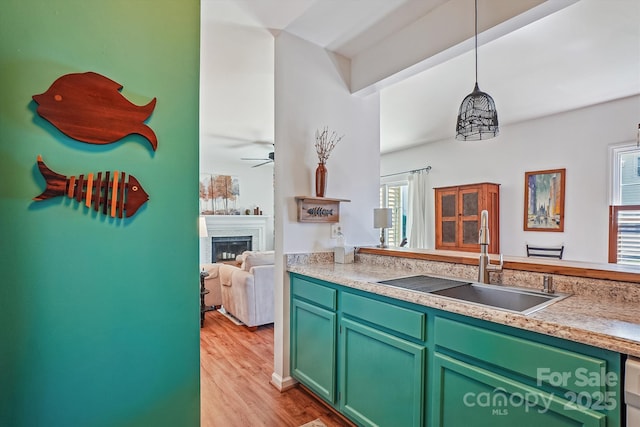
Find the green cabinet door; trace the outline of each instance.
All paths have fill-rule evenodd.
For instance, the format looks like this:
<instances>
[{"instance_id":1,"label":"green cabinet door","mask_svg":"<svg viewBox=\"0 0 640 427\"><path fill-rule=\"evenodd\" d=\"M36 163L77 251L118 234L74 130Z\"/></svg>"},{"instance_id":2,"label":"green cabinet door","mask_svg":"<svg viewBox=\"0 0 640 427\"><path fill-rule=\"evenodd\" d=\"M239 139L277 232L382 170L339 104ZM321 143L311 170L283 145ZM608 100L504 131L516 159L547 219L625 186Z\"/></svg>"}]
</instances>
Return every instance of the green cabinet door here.
<instances>
[{"instance_id":1,"label":"green cabinet door","mask_svg":"<svg viewBox=\"0 0 640 427\"><path fill-rule=\"evenodd\" d=\"M336 378L336 346L337 338L336 333L337 315L333 312L297 299L293 297L291 311L291 362L292 376L312 390L331 404L335 404Z\"/></svg>"},{"instance_id":2,"label":"green cabinet door","mask_svg":"<svg viewBox=\"0 0 640 427\"><path fill-rule=\"evenodd\" d=\"M577 405L565 396L546 392L517 381L439 353L435 353L434 359L431 425L441 427L458 427L462 426L477 427L604 427L606 423L606 415Z\"/></svg>"},{"instance_id":3,"label":"green cabinet door","mask_svg":"<svg viewBox=\"0 0 640 427\"><path fill-rule=\"evenodd\" d=\"M425 348L397 337L351 320L343 318L341 324L340 391L340 410L359 424L365 426L396 427L422 426L425 370Z\"/></svg>"}]
</instances>

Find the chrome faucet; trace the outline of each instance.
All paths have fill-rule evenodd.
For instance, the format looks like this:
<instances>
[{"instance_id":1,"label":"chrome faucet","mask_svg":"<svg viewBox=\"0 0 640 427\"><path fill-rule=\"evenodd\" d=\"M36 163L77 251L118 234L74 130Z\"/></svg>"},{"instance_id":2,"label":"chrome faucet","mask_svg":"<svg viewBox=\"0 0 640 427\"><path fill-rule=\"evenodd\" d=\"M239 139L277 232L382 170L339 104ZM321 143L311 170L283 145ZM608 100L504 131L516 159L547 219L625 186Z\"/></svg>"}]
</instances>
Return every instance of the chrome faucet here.
<instances>
[{"instance_id":1,"label":"chrome faucet","mask_svg":"<svg viewBox=\"0 0 640 427\"><path fill-rule=\"evenodd\" d=\"M500 253L500 261L499 265L490 264L490 260L487 252L490 241L488 223L488 211L484 209L481 213L481 218L479 232L479 238L478 242L480 246L479 269L478 282L489 284L489 271L501 271L503 264L503 255Z\"/></svg>"}]
</instances>

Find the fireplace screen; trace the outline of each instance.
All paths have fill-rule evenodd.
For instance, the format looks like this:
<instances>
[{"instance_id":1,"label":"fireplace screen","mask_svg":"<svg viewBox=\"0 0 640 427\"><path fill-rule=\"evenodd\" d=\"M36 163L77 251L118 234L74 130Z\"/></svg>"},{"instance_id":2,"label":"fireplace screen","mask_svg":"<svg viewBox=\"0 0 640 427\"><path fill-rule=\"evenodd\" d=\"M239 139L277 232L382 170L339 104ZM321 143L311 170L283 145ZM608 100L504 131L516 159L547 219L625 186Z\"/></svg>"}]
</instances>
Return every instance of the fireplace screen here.
<instances>
[{"instance_id":1,"label":"fireplace screen","mask_svg":"<svg viewBox=\"0 0 640 427\"><path fill-rule=\"evenodd\" d=\"M227 237L212 237L212 263L235 260L236 256L241 254L245 251L252 250L252 236L231 236Z\"/></svg>"}]
</instances>

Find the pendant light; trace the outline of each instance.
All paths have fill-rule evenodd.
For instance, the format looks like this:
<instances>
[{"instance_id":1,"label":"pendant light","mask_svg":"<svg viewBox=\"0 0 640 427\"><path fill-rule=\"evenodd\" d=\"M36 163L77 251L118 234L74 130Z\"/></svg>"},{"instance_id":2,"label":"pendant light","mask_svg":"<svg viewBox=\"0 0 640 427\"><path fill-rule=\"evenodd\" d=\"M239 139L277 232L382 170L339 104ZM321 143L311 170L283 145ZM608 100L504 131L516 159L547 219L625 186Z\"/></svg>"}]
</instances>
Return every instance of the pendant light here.
<instances>
[{"instance_id":1,"label":"pendant light","mask_svg":"<svg viewBox=\"0 0 640 427\"><path fill-rule=\"evenodd\" d=\"M478 83L478 56L477 52L478 46L478 0L475 0L475 72L476 80L473 92L465 97L460 107L457 119L456 134L455 139L464 141L471 140L481 140L493 138L499 133L497 112L494 101L488 94L479 90Z\"/></svg>"}]
</instances>

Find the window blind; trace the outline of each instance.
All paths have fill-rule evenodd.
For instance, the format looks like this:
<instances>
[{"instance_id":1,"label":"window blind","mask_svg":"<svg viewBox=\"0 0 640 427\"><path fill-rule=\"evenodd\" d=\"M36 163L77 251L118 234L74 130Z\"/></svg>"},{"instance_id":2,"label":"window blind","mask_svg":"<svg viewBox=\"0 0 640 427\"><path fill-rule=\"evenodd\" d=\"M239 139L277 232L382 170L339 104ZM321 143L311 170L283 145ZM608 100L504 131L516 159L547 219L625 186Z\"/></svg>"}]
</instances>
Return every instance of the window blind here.
<instances>
[{"instance_id":1,"label":"window blind","mask_svg":"<svg viewBox=\"0 0 640 427\"><path fill-rule=\"evenodd\" d=\"M617 263L629 265L640 265L640 209L636 210L619 210L617 213Z\"/></svg>"}]
</instances>

